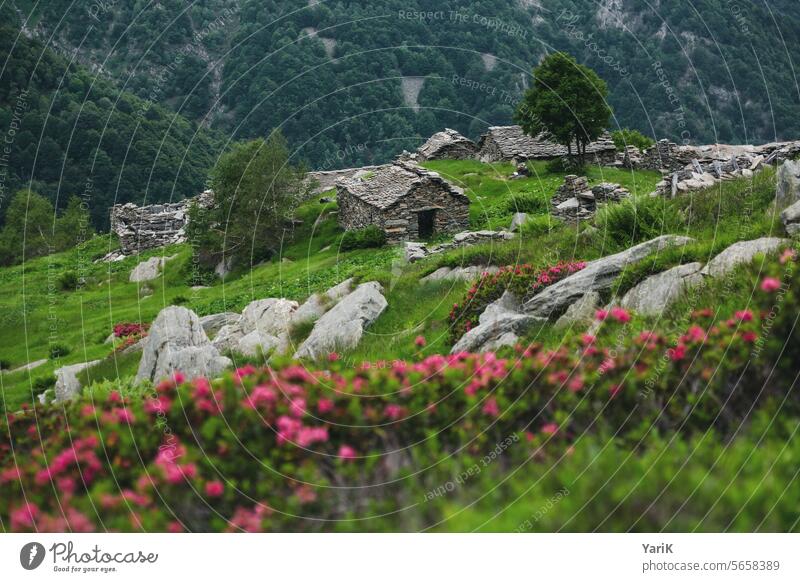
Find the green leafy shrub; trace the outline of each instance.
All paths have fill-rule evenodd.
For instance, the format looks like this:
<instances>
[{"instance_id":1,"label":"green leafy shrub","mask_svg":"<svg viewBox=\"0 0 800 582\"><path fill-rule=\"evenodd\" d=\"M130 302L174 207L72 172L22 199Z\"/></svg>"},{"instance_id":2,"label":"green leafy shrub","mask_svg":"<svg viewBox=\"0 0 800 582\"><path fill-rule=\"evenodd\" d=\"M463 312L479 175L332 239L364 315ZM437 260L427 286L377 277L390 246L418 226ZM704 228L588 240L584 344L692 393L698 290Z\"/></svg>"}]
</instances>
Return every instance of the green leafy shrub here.
<instances>
[{"instance_id":1,"label":"green leafy shrub","mask_svg":"<svg viewBox=\"0 0 800 582\"><path fill-rule=\"evenodd\" d=\"M80 279L76 272L68 271L61 274L58 279L59 287L62 291L74 291L79 287Z\"/></svg>"},{"instance_id":2,"label":"green leafy shrub","mask_svg":"<svg viewBox=\"0 0 800 582\"><path fill-rule=\"evenodd\" d=\"M654 145L655 141L639 132L639 131L626 128L612 132L612 139L618 151L624 151L627 146L634 146L643 151L644 150Z\"/></svg>"},{"instance_id":3,"label":"green leafy shrub","mask_svg":"<svg viewBox=\"0 0 800 582\"><path fill-rule=\"evenodd\" d=\"M531 238L544 235L561 226L562 222L549 214L529 216L525 223L520 226L518 230L519 236L525 239L526 237Z\"/></svg>"},{"instance_id":4,"label":"green leafy shrub","mask_svg":"<svg viewBox=\"0 0 800 582\"><path fill-rule=\"evenodd\" d=\"M384 231L375 225L371 225L365 228L345 232L342 238L340 246L341 250L346 251L369 248L378 248L386 245L386 236Z\"/></svg>"},{"instance_id":5,"label":"green leafy shrub","mask_svg":"<svg viewBox=\"0 0 800 582\"><path fill-rule=\"evenodd\" d=\"M56 343L51 345L49 351L49 359L55 359L66 356L71 352L71 348L64 344L60 344Z\"/></svg>"},{"instance_id":6,"label":"green leafy shrub","mask_svg":"<svg viewBox=\"0 0 800 582\"><path fill-rule=\"evenodd\" d=\"M609 203L602 207L596 215L596 225L603 231L603 235L619 245L624 246L636 244L669 233L680 233L684 231L683 219L675 205L665 198L646 195L628 197L620 203Z\"/></svg>"},{"instance_id":7,"label":"green leafy shrub","mask_svg":"<svg viewBox=\"0 0 800 582\"><path fill-rule=\"evenodd\" d=\"M178 305L184 305L190 302L189 298L183 295L176 295L172 300L172 305L180 306Z\"/></svg>"},{"instance_id":8,"label":"green leafy shrub","mask_svg":"<svg viewBox=\"0 0 800 582\"><path fill-rule=\"evenodd\" d=\"M513 195L508 198L506 204L506 209L508 213L522 212L534 214L548 213L550 206L550 201L548 196L543 193L536 193L522 192Z\"/></svg>"},{"instance_id":9,"label":"green leafy shrub","mask_svg":"<svg viewBox=\"0 0 800 582\"><path fill-rule=\"evenodd\" d=\"M0 359L0 370L7 370L11 369L11 363L9 360L5 359Z\"/></svg>"},{"instance_id":10,"label":"green leafy shrub","mask_svg":"<svg viewBox=\"0 0 800 582\"><path fill-rule=\"evenodd\" d=\"M35 378L32 382L32 387L33 395L37 396L43 393L47 390L54 387L56 380L55 376L51 374L47 376L42 376Z\"/></svg>"}]
</instances>

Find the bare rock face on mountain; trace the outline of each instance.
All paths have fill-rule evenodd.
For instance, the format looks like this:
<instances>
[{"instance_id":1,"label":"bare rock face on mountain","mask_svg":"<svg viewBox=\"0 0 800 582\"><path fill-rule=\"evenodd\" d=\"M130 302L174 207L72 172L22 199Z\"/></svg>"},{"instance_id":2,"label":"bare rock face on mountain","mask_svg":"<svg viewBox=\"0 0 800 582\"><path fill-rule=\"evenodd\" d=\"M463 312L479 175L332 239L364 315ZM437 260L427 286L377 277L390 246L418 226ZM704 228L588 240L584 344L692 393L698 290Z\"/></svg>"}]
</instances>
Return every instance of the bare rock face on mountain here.
<instances>
[{"instance_id":1,"label":"bare rock face on mountain","mask_svg":"<svg viewBox=\"0 0 800 582\"><path fill-rule=\"evenodd\" d=\"M521 305L519 299L507 290L499 299L488 305L480 316L478 325L463 335L453 347L450 353L469 352L482 352L494 350L504 346L514 346L518 341L520 335L525 333L533 324L544 321L546 319L525 314L520 311Z\"/></svg>"},{"instance_id":2,"label":"bare rock face on mountain","mask_svg":"<svg viewBox=\"0 0 800 582\"><path fill-rule=\"evenodd\" d=\"M621 307L632 310L644 315L658 315L673 302L677 299L684 290L694 285L700 284L703 278L700 274L703 265L698 262L677 266L661 273L649 277L628 291L619 303Z\"/></svg>"},{"instance_id":3,"label":"bare rock face on mountain","mask_svg":"<svg viewBox=\"0 0 800 582\"><path fill-rule=\"evenodd\" d=\"M539 317L554 318L562 314L569 306L589 292L609 289L618 275L629 265L636 263L654 252L670 246L684 245L694 240L688 237L673 235L664 235L637 245L619 253L589 262L584 269L573 274L546 288L525 303L522 310L526 314Z\"/></svg>"},{"instance_id":4,"label":"bare rock face on mountain","mask_svg":"<svg viewBox=\"0 0 800 582\"><path fill-rule=\"evenodd\" d=\"M706 276L717 277L723 276L739 265L751 262L756 255L770 253L789 243L787 239L771 237L766 237L749 241L744 241L738 242L728 247L716 256L702 269L701 274Z\"/></svg>"},{"instance_id":5,"label":"bare rock face on mountain","mask_svg":"<svg viewBox=\"0 0 800 582\"><path fill-rule=\"evenodd\" d=\"M382 287L376 282L368 282L360 285L321 317L316 323L310 335L300 346L295 354L295 358L318 360L329 355L330 353L353 348L360 342L366 328L370 325L384 312L388 304L382 293Z\"/></svg>"},{"instance_id":6,"label":"bare rock face on mountain","mask_svg":"<svg viewBox=\"0 0 800 582\"><path fill-rule=\"evenodd\" d=\"M137 382L148 380L156 382L177 372L181 373L189 379L199 376L217 376L222 370L231 365L231 361L227 357L222 357L217 349L210 342L201 324L199 317L192 311L184 307L171 306L162 310L153 323L145 340L143 354L136 377Z\"/></svg>"},{"instance_id":7,"label":"bare rock face on mountain","mask_svg":"<svg viewBox=\"0 0 800 582\"><path fill-rule=\"evenodd\" d=\"M800 161L786 160L778 169L776 177L777 182L776 193L776 205L779 210L790 206L796 202L800 201Z\"/></svg>"}]
</instances>

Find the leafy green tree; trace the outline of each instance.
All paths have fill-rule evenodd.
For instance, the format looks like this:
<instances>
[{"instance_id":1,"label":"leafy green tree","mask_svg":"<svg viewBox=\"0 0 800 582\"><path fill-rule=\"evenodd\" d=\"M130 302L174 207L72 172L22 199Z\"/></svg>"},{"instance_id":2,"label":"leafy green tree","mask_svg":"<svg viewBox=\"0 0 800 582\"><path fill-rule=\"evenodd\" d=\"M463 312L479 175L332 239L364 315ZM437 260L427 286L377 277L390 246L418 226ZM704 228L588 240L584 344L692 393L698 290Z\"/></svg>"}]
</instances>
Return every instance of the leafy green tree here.
<instances>
[{"instance_id":1,"label":"leafy green tree","mask_svg":"<svg viewBox=\"0 0 800 582\"><path fill-rule=\"evenodd\" d=\"M94 231L91 225L88 205L84 204L78 196L71 196L68 202L67 207L61 216L56 219L53 240L53 246L56 251L62 251L73 247L83 242L93 235Z\"/></svg>"},{"instance_id":2,"label":"leafy green tree","mask_svg":"<svg viewBox=\"0 0 800 582\"><path fill-rule=\"evenodd\" d=\"M574 58L564 53L556 52L547 56L533 72L534 80L533 86L525 93L515 115L516 120L527 134L535 136L545 131L557 142L567 147L571 158L573 146L577 147L577 154L582 159L589 143L599 137L609 123L611 109L607 102L608 90L605 82L591 69L576 62Z\"/></svg>"},{"instance_id":3,"label":"leafy green tree","mask_svg":"<svg viewBox=\"0 0 800 582\"><path fill-rule=\"evenodd\" d=\"M214 192L215 204L214 209L206 210L196 207L191 210L190 218L189 241L196 248L200 262L207 266L218 263L221 259L231 260L234 265L247 265L272 256L278 251L286 230L291 227L292 212L306 194L305 171L289 164L286 141L279 132L273 132L267 140L258 139L234 145L231 151L222 156L211 173L211 185Z\"/></svg>"},{"instance_id":4,"label":"leafy green tree","mask_svg":"<svg viewBox=\"0 0 800 582\"><path fill-rule=\"evenodd\" d=\"M0 262L4 265L10 265L48 254L52 249L52 232L55 215L53 207L47 199L40 195L29 190L20 190L12 198L6 211L4 228L0 234Z\"/></svg>"},{"instance_id":5,"label":"leafy green tree","mask_svg":"<svg viewBox=\"0 0 800 582\"><path fill-rule=\"evenodd\" d=\"M612 138L617 149L622 151L628 146L635 146L640 150L644 150L655 144L655 141L636 130L635 130L625 128L623 129L612 132Z\"/></svg>"}]
</instances>

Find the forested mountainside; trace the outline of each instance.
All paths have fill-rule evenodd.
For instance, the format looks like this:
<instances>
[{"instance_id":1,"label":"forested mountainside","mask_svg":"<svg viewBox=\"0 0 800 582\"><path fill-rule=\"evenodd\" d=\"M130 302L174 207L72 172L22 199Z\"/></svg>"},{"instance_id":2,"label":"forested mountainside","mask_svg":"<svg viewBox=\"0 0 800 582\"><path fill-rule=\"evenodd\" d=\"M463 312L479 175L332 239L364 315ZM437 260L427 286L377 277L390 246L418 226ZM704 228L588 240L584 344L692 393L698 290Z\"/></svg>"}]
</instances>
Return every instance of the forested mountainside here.
<instances>
[{"instance_id":1,"label":"forested mountainside","mask_svg":"<svg viewBox=\"0 0 800 582\"><path fill-rule=\"evenodd\" d=\"M6 24L0 26L0 126L5 144L0 161L0 217L4 215L12 194L20 188L29 188L48 197L59 212L65 208L70 196L77 195L88 204L95 226L107 227L109 207L115 203L131 201L142 203L184 198L202 191L207 175L223 143L221 136L185 119L151 100L139 98L120 90L116 84L95 75L48 49L38 40L19 35L19 30Z\"/></svg>"},{"instance_id":2,"label":"forested mountainside","mask_svg":"<svg viewBox=\"0 0 800 582\"><path fill-rule=\"evenodd\" d=\"M77 59L143 98L153 97L182 114L241 138L261 135L280 126L301 159L320 169L380 162L448 125L475 139L488 125L509 123L518 98L529 81L530 70L547 50L566 50L597 71L609 83L616 124L639 129L652 137L694 142L765 142L800 135L800 101L794 63L800 61L800 19L794 0L735 2L728 0L520 0L432 1L420 0L335 0L320 2L277 0L217 0L138 2L52 0L46 2L16 2L17 20L27 20L24 30L64 52L77 51Z\"/></svg>"}]
</instances>

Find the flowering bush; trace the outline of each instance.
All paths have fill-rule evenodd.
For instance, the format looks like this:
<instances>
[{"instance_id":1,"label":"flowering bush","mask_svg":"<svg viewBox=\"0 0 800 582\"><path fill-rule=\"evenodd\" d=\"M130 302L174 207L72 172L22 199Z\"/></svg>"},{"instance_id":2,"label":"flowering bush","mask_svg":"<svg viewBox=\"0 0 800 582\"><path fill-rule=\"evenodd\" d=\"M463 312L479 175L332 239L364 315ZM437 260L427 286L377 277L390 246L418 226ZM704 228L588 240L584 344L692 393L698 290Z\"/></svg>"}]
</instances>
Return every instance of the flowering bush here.
<instances>
[{"instance_id":1,"label":"flowering bush","mask_svg":"<svg viewBox=\"0 0 800 582\"><path fill-rule=\"evenodd\" d=\"M149 323L118 323L113 328L113 333L116 338L126 338L132 336L141 336L145 335L149 328Z\"/></svg>"},{"instance_id":2,"label":"flowering bush","mask_svg":"<svg viewBox=\"0 0 800 582\"><path fill-rule=\"evenodd\" d=\"M620 309L597 315L604 321L597 335L585 335L550 351L536 345L518 348L514 357L498 358L494 353L433 355L419 361L354 367L335 360L316 372L294 364L277 369L246 366L215 380L175 378L161 382L146 394L110 392L106 398L88 397L57 406L41 406L9 416L0 425L0 523L10 531L316 531L332 520L390 513L409 501L402 496L408 487L442 485L426 482L428 472L406 472L458 453L473 465L503 442L512 442L492 464L497 469L535 462L548 450L566 450L588 430L636 442L647 434L678 430L701 434L713 427L724 434L736 433L755 407L769 407L773 401L783 417L800 414L800 402L792 394L800 351L796 314L800 306L792 257L759 275L754 303L720 320L711 309L697 309L683 331L674 337L651 331L625 335L622 345L612 340L630 325L627 312Z\"/></svg>"},{"instance_id":3,"label":"flowering bush","mask_svg":"<svg viewBox=\"0 0 800 582\"><path fill-rule=\"evenodd\" d=\"M150 326L150 323L122 323L114 326L113 331L115 338L123 340L116 344L114 352L121 352L139 342L142 338L146 337Z\"/></svg>"},{"instance_id":4,"label":"flowering bush","mask_svg":"<svg viewBox=\"0 0 800 582\"><path fill-rule=\"evenodd\" d=\"M495 273L484 272L470 289L462 302L454 305L449 314L450 324L450 339L453 344L468 331L477 325L481 314L489 304L498 299L508 290L521 298L532 296L544 288L585 267L585 262L567 262L537 270L529 264L502 267Z\"/></svg>"}]
</instances>

